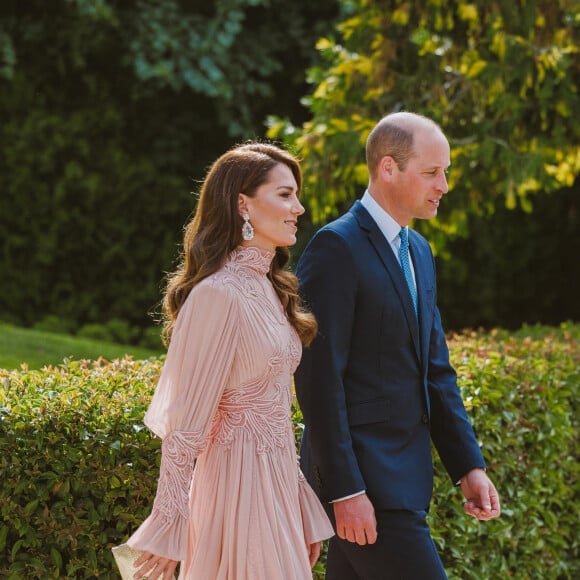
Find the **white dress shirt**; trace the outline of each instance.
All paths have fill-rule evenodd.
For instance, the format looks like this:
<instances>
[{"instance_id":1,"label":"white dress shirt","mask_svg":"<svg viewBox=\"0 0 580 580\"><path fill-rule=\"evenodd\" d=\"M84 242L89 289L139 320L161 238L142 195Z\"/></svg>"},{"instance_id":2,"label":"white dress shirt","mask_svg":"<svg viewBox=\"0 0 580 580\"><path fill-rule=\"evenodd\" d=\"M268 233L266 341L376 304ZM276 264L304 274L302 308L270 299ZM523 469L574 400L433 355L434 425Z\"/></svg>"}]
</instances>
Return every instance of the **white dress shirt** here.
<instances>
[{"instance_id":1,"label":"white dress shirt","mask_svg":"<svg viewBox=\"0 0 580 580\"><path fill-rule=\"evenodd\" d=\"M399 250L401 241L399 235L401 227L378 203L372 196L368 190L366 190L361 200L361 203L369 213L390 245L394 253L397 260L400 264L399 255ZM409 260L411 267L411 272L416 286L415 272L411 256L409 253Z\"/></svg>"}]
</instances>

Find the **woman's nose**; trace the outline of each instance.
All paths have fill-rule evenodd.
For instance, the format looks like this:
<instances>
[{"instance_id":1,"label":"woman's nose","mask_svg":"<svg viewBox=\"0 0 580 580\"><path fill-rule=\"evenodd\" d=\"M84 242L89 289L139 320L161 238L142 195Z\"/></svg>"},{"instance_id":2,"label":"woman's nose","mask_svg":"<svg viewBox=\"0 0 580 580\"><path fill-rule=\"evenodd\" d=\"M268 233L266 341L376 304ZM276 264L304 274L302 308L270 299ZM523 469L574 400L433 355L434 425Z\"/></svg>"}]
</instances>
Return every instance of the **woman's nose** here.
<instances>
[{"instance_id":1,"label":"woman's nose","mask_svg":"<svg viewBox=\"0 0 580 580\"><path fill-rule=\"evenodd\" d=\"M305 211L305 209L303 205L297 200L296 201L293 211L298 215L302 215Z\"/></svg>"}]
</instances>

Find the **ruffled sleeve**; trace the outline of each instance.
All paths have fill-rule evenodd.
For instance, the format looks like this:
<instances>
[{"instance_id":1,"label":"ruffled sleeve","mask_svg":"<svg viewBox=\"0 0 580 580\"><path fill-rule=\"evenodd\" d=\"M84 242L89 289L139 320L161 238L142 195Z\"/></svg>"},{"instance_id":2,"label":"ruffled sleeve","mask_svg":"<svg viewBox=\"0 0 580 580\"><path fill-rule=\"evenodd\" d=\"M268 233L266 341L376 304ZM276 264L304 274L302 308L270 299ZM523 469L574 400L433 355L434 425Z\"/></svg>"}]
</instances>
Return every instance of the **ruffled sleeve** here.
<instances>
[{"instance_id":1,"label":"ruffled sleeve","mask_svg":"<svg viewBox=\"0 0 580 580\"><path fill-rule=\"evenodd\" d=\"M299 485L299 501L305 540L308 545L324 540L333 536L334 532L329 519L313 489L311 488L299 467L299 475L298 479Z\"/></svg>"},{"instance_id":2,"label":"ruffled sleeve","mask_svg":"<svg viewBox=\"0 0 580 580\"><path fill-rule=\"evenodd\" d=\"M143 422L163 440L160 473L156 495L151 514L127 541L131 547L175 560L185 559L189 508L189 492L195 459L204 450L209 429L231 372L238 336L238 304L234 290L214 279L206 279L196 286L189 295L178 316L164 366L150 406Z\"/></svg>"}]
</instances>

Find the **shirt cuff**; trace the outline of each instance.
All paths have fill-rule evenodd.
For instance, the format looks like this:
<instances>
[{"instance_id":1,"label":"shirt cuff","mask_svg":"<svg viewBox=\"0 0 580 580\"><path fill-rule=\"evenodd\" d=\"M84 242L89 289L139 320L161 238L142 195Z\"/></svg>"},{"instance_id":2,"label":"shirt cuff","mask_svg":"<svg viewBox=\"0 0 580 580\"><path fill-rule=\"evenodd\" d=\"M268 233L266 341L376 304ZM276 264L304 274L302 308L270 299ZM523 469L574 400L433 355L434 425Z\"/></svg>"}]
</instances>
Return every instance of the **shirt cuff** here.
<instances>
[{"instance_id":1,"label":"shirt cuff","mask_svg":"<svg viewBox=\"0 0 580 580\"><path fill-rule=\"evenodd\" d=\"M342 501L361 495L366 493L366 490L363 490L356 493L346 496L333 500L332 500L328 503L333 503Z\"/></svg>"}]
</instances>

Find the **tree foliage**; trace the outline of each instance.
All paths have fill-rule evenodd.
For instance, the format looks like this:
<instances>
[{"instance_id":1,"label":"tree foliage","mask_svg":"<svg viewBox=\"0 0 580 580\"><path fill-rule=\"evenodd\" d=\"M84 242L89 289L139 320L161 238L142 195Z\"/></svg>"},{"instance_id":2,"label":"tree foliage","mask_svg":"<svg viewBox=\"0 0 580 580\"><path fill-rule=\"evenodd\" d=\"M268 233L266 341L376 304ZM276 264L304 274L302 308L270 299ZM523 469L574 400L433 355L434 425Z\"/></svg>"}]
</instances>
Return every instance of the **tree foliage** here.
<instances>
[{"instance_id":1,"label":"tree foliage","mask_svg":"<svg viewBox=\"0 0 580 580\"><path fill-rule=\"evenodd\" d=\"M491 303L509 258L497 260L490 239L478 245L481 260L495 260L493 267L470 266L472 239L451 241L449 234L478 235L491 231L485 214L496 211L493 227L510 223L510 215L498 215L505 204L522 212L552 204L550 215L559 225L560 243L537 240L544 262L526 251L526 273L547 272L542 283L521 276L517 282L562 306L543 315L531 297L521 321L563 321L572 311L550 279L561 255L573 250L578 220L577 202L580 134L578 39L579 9L571 0L512 0L500 3L428 0L401 2L350 0L217 0L211 3L200 0L7 0L0 5L0 271L0 319L30 325L47 315L58 315L65 328L120 318L138 326L151 322L146 312L157 304L164 272L173 267L184 222L195 205L194 192L209 163L237 140L265 134L264 118L274 114L270 135L284 138L305 159L305 197L317 224L345 210L366 185L363 141L376 120L391 110L412 109L437 118L452 142L451 192L440 208L440 220L420 223L441 256L451 249L464 262L440 264L443 279L470 280L479 298L466 304L464 286L442 289L456 322L499 324L522 305L517 287L500 305ZM549 222L536 229L520 213L513 227L551 237ZM534 194L569 191L542 204ZM565 274L572 283L580 277L580 267ZM295 256L311 230L303 227ZM465 316L474 307L487 318ZM451 246L465 240L466 248ZM309 68L310 90L304 71ZM337 15L343 23L334 29Z\"/></svg>"},{"instance_id":2,"label":"tree foliage","mask_svg":"<svg viewBox=\"0 0 580 580\"><path fill-rule=\"evenodd\" d=\"M579 53L580 7L574 0L513 0L499 3L488 0L454 1L429 0L398 2L390 0L348 0L343 3L351 9L351 15L338 26L336 38L329 36L317 42L325 63L311 69L309 78L314 88L306 100L314 117L299 127L279 117L271 119L270 136L282 137L303 155L306 172L306 193L314 222L321 223L344 210L368 183L364 159L364 143L371 128L385 114L402 109L423 113L439 122L452 143L452 164L449 182L452 194L444 200L440 219L416 225L428 233L440 251L448 234L467 234L467 215L491 212L499 198L511 209L519 205L528 212L532 207L533 194L553 192L573 185L580 169L580 68Z\"/></svg>"},{"instance_id":3,"label":"tree foliage","mask_svg":"<svg viewBox=\"0 0 580 580\"><path fill-rule=\"evenodd\" d=\"M210 162L239 139L264 135L263 118L269 113L283 111L298 123L306 114L298 99L305 89L304 69L315 61L314 43L321 31L329 29L337 12L336 0L324 0L316 4L302 0L287 5L283 0L130 0L119 2L112 0L7 0L0 9L0 233L2 248L0 255L0 318L29 325L52 313L77 325L119 318L143 325L150 321L146 313L157 304L164 272L173 267L183 226L196 202L192 195Z\"/></svg>"},{"instance_id":4,"label":"tree foliage","mask_svg":"<svg viewBox=\"0 0 580 580\"><path fill-rule=\"evenodd\" d=\"M312 61L314 40L329 28L338 13L337 0L324 0L315 4L303 0L289 4L279 0L217 0L210 2L199 0L130 0L121 3L110 0L33 0L23 5L14 1L5 11L0 34L0 78L12 79L24 63L26 48L34 50L34 42L38 41L53 54L59 66L59 72L64 74L67 61L72 61L72 68L85 73L91 70L106 83L126 78L125 92L133 98L156 94L164 90L187 91L210 98L215 108L216 122L234 136L253 136L263 119L263 107L275 93L275 86L284 77L289 85L303 84L303 68ZM44 60L42 51L34 52L39 65ZM24 32L24 38L16 36L16 32Z\"/></svg>"}]
</instances>

